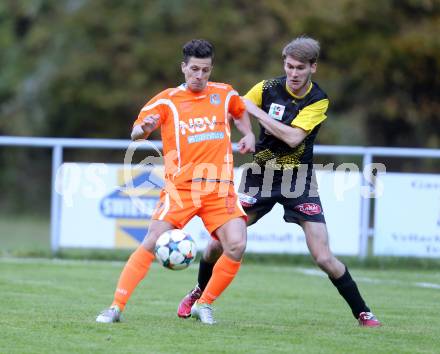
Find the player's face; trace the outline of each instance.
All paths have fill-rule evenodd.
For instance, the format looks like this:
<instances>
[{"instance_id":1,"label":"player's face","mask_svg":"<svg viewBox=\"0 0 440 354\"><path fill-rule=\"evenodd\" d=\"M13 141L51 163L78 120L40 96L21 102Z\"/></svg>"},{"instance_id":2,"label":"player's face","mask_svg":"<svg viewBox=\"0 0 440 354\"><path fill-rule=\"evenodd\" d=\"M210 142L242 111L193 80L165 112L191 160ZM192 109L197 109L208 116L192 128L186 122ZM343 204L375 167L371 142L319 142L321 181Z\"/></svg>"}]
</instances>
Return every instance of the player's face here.
<instances>
[{"instance_id":1,"label":"player's face","mask_svg":"<svg viewBox=\"0 0 440 354\"><path fill-rule=\"evenodd\" d=\"M311 64L308 62L305 63L297 60L289 56L287 56L284 61L284 68L287 78L287 84L290 90L296 95L301 96L305 94L309 86L311 79L311 75L315 73L317 65L316 63Z\"/></svg>"},{"instance_id":2,"label":"player's face","mask_svg":"<svg viewBox=\"0 0 440 354\"><path fill-rule=\"evenodd\" d=\"M182 62L182 69L188 89L194 92L199 92L203 90L206 86L210 76L212 69L212 58L199 58L191 57L188 62L189 63Z\"/></svg>"}]
</instances>

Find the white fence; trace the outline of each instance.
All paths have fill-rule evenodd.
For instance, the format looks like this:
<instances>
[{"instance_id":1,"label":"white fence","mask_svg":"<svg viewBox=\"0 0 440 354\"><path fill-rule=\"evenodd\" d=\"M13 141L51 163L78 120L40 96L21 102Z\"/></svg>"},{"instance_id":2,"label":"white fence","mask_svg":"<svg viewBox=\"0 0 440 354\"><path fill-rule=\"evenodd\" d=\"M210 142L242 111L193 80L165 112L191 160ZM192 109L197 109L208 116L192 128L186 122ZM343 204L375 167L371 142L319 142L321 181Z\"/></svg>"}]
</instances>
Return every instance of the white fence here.
<instances>
[{"instance_id":1,"label":"white fence","mask_svg":"<svg viewBox=\"0 0 440 354\"><path fill-rule=\"evenodd\" d=\"M60 222L61 198L59 194L55 192L55 184L57 171L63 162L63 150L68 148L81 149L117 149L126 150L132 142L128 140L104 139L80 139L58 138L46 138L24 137L4 136L0 138L0 145L7 146L27 147L34 148L48 148L52 149L51 226L51 248L54 253L59 249L60 242ZM329 155L362 156L362 164L359 168L362 172L366 166L370 166L373 161L373 156L429 158L436 159L440 158L440 149L434 149L390 148L380 147L335 146L318 146L314 148L314 155ZM360 222L360 238L359 257L363 258L367 255L368 249L368 238L373 235L373 229L369 227L370 217L370 210L371 198L362 198ZM140 142L135 144L137 149L151 150L154 146ZM159 141L150 141L156 148L161 149L163 144ZM364 175L363 186L370 187L368 176ZM236 146L234 146L234 151L237 151Z\"/></svg>"}]
</instances>

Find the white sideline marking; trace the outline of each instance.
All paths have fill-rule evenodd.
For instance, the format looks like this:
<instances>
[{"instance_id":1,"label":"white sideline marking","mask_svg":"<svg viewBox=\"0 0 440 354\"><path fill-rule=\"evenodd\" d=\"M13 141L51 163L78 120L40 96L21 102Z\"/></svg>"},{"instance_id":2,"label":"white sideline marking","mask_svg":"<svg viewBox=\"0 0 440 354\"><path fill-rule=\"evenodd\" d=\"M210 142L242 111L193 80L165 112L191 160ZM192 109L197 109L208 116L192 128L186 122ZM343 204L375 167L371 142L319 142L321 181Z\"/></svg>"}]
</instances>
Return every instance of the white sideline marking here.
<instances>
[{"instance_id":1,"label":"white sideline marking","mask_svg":"<svg viewBox=\"0 0 440 354\"><path fill-rule=\"evenodd\" d=\"M410 285L410 286L422 288L440 289L440 284L424 282L420 282L410 283L404 281L394 280L388 280L374 279L366 277L356 277L356 281L366 282L368 283L385 284L389 285L390 284L406 286ZM316 269L310 268L294 268L297 272L302 274L314 276L327 277L327 274L322 271Z\"/></svg>"},{"instance_id":2,"label":"white sideline marking","mask_svg":"<svg viewBox=\"0 0 440 354\"><path fill-rule=\"evenodd\" d=\"M89 264L102 265L121 266L126 263L124 261L92 260L75 260L63 259L31 258L7 257L4 258L0 257L0 263L12 263L45 264L78 265L78 264L83 265ZM356 281L379 284L407 286L409 285L413 287L435 289L440 290L440 284L435 283L423 282L408 283L408 282L396 280L388 280L374 279L366 277L356 277ZM306 275L324 277L328 277L325 273L318 269L296 267L292 269L298 273ZM292 268L286 266L283 270ZM276 267L277 269L281 269L280 267Z\"/></svg>"},{"instance_id":3,"label":"white sideline marking","mask_svg":"<svg viewBox=\"0 0 440 354\"><path fill-rule=\"evenodd\" d=\"M431 283L421 282L419 283L414 283L416 286L425 288L429 288L440 289L440 284Z\"/></svg>"}]
</instances>

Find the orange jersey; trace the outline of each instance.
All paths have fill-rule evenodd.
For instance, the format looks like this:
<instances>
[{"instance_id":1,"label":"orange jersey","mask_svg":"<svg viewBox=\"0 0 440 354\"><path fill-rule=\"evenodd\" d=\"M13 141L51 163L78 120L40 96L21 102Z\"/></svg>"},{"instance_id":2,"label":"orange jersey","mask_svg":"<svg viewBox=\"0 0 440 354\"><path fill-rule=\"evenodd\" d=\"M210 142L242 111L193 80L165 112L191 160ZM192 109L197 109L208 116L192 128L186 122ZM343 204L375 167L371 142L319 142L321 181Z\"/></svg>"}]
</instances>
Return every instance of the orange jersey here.
<instances>
[{"instance_id":1,"label":"orange jersey","mask_svg":"<svg viewBox=\"0 0 440 354\"><path fill-rule=\"evenodd\" d=\"M163 91L150 100L142 109L133 125L141 125L147 115L160 114L159 124L161 128L161 135L163 146L166 182L171 182L177 187L182 187L194 180L233 181L233 162L228 113L237 119L242 117L245 107L237 92L229 85L221 83L209 82L202 92L195 93L187 89L185 85Z\"/></svg>"}]
</instances>

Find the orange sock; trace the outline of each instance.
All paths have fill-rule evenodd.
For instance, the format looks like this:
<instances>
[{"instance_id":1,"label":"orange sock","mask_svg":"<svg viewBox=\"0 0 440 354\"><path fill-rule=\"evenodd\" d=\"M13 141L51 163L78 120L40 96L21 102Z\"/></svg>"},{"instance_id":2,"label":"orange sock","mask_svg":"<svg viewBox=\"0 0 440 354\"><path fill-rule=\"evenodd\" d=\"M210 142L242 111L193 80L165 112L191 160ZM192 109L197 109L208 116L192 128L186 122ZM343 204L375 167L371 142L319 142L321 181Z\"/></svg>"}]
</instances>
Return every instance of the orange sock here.
<instances>
[{"instance_id":1,"label":"orange sock","mask_svg":"<svg viewBox=\"0 0 440 354\"><path fill-rule=\"evenodd\" d=\"M240 261L235 261L223 254L217 261L213 269L212 276L207 285L202 295L198 301L198 303L206 303L211 304L214 300L220 296L223 291L227 288L232 281L236 275L240 267L241 263Z\"/></svg>"},{"instance_id":2,"label":"orange sock","mask_svg":"<svg viewBox=\"0 0 440 354\"><path fill-rule=\"evenodd\" d=\"M124 310L126 304L129 298L138 284L146 275L155 256L141 245L134 251L128 260L120 276L114 296L114 300L111 306L117 305L121 311Z\"/></svg>"}]
</instances>

